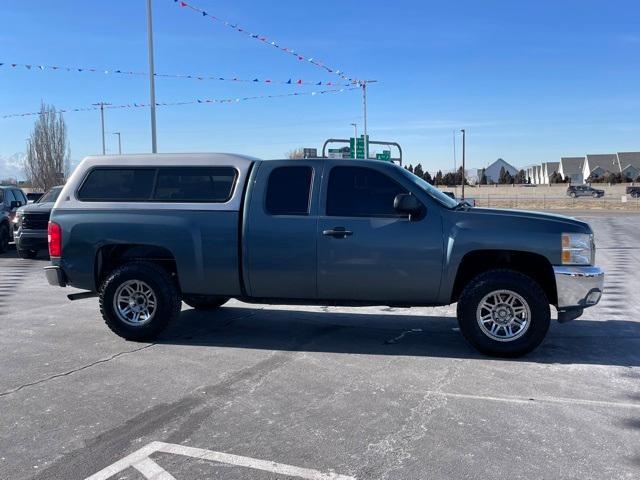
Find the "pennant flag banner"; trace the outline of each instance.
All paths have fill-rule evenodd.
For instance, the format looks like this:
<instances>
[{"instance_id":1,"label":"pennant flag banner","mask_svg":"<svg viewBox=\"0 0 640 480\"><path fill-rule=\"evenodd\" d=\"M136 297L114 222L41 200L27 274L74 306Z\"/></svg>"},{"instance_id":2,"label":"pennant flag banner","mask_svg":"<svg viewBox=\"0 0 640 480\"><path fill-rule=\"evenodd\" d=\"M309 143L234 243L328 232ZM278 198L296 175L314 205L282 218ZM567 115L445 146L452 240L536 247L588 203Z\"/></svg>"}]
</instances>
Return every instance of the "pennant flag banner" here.
<instances>
[{"instance_id":1,"label":"pennant flag banner","mask_svg":"<svg viewBox=\"0 0 640 480\"><path fill-rule=\"evenodd\" d=\"M333 94L340 93L351 90L357 90L358 88L353 86L348 88L332 89L316 91L298 92L282 94L253 96L222 99L207 99L209 98L177 102L156 102L156 106L177 106L197 104L214 104L235 103L252 100L278 98L298 96L313 96L325 94ZM104 109L118 109L141 108L148 107L152 104L146 103L129 103L131 104L111 105L104 105ZM57 112L64 113L100 110L101 106L92 106L77 108L57 109ZM41 111L33 112L0 115L2 119L40 115Z\"/></svg>"},{"instance_id":2,"label":"pennant flag banner","mask_svg":"<svg viewBox=\"0 0 640 480\"><path fill-rule=\"evenodd\" d=\"M202 17L207 18L214 22L223 24L226 27L230 28L251 38L257 40L295 57L300 61L305 61L330 73L334 74L351 83L358 83L357 79L350 78L342 71L331 68L322 62L313 58L304 56L290 48L283 46L264 35L253 33L242 27L238 26L215 16L198 7L184 1L178 0L174 0L175 4L182 8L186 8L199 13Z\"/></svg>"},{"instance_id":3,"label":"pennant flag banner","mask_svg":"<svg viewBox=\"0 0 640 480\"><path fill-rule=\"evenodd\" d=\"M246 79L235 77L226 77L210 75L194 74L167 74L155 73L154 77L165 78L187 79L198 80L211 80L231 82L246 83L277 84L286 85L345 86L353 85L353 82L349 83L345 83L328 81L312 81L300 79L276 80L265 78L260 78ZM84 67L70 67L62 66L42 65L0 62L0 69L20 69L44 71L59 71L79 73L95 73L107 75L147 76L147 72L125 70L123 69L104 69Z\"/></svg>"}]
</instances>

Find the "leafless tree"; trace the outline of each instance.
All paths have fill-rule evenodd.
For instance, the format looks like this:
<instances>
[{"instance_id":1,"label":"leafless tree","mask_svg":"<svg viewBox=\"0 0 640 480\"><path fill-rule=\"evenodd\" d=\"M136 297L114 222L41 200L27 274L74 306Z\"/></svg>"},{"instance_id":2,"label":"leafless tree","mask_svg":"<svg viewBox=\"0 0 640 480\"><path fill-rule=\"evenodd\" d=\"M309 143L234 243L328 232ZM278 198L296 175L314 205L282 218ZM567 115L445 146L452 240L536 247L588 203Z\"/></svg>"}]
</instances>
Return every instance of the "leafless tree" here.
<instances>
[{"instance_id":1,"label":"leafless tree","mask_svg":"<svg viewBox=\"0 0 640 480\"><path fill-rule=\"evenodd\" d=\"M27 144L27 151L24 163L24 169L28 180L34 189L45 191L56 185L64 183L69 173L69 149L66 125L62 113L58 113L54 106L42 102L41 110Z\"/></svg>"},{"instance_id":2,"label":"leafless tree","mask_svg":"<svg viewBox=\"0 0 640 480\"><path fill-rule=\"evenodd\" d=\"M300 148L289 151L287 154L287 158L292 159L300 159L304 158L304 150L303 148Z\"/></svg>"}]
</instances>

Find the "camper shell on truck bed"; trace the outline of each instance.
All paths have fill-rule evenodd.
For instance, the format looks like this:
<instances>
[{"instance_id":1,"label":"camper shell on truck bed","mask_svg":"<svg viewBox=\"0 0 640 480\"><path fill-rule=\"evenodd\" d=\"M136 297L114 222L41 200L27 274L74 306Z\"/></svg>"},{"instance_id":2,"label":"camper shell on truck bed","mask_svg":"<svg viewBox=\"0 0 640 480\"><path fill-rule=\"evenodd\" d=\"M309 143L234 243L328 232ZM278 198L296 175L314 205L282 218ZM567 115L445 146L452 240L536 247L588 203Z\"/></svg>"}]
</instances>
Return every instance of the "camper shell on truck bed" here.
<instances>
[{"instance_id":1,"label":"camper shell on truck bed","mask_svg":"<svg viewBox=\"0 0 640 480\"><path fill-rule=\"evenodd\" d=\"M81 163L66 184L53 209L49 230L51 265L45 271L50 284L74 286L88 291L80 296L99 295L102 314L108 326L122 337L138 340L152 338L180 313L181 300L196 308L217 308L230 298L270 304L432 306L458 303L458 319L463 336L484 353L506 356L520 355L533 349L543 340L550 322L549 304L556 306L560 322L577 318L585 308L598 303L602 293L603 273L595 264L595 246L590 225L572 218L534 212L476 208L457 202L401 167L385 161L337 159L264 160L233 154L165 154L89 157Z\"/></svg>"}]
</instances>

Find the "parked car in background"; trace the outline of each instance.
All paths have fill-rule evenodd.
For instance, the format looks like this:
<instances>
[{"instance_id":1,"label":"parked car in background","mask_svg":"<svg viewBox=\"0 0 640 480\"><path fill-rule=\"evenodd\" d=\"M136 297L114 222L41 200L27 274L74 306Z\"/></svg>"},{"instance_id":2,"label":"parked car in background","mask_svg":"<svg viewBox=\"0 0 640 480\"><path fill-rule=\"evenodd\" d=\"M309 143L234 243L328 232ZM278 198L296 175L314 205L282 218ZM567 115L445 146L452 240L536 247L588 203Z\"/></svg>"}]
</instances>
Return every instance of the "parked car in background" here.
<instances>
[{"instance_id":1,"label":"parked car in background","mask_svg":"<svg viewBox=\"0 0 640 480\"><path fill-rule=\"evenodd\" d=\"M448 191L443 191L441 192L453 200L457 200L459 203L463 203L469 206L474 207L476 206L476 199L467 197L463 200L459 199L457 199L454 192Z\"/></svg>"},{"instance_id":2,"label":"parked car in background","mask_svg":"<svg viewBox=\"0 0 640 480\"><path fill-rule=\"evenodd\" d=\"M12 186L0 186L0 253L4 253L8 249L9 245L13 238L13 232L12 225L16 210L22 206L28 203L27 197L20 188Z\"/></svg>"},{"instance_id":3,"label":"parked car in background","mask_svg":"<svg viewBox=\"0 0 640 480\"><path fill-rule=\"evenodd\" d=\"M36 203L44 194L44 192L30 192L26 194L28 200L28 203Z\"/></svg>"},{"instance_id":4,"label":"parked car in background","mask_svg":"<svg viewBox=\"0 0 640 480\"><path fill-rule=\"evenodd\" d=\"M49 249L52 265L45 268L48 283L88 290L68 296L72 299L98 295L102 316L110 330L127 339L141 341L153 338L178 316L183 302L197 309L216 309L232 298L263 304L431 306L455 304L462 335L482 353L510 357L525 354L541 344L551 323L550 305L555 305L560 323L579 317L585 308L599 303L605 275L596 265L593 232L587 223L572 218L542 213L472 207L452 199L414 174L388 161L329 159L266 160L231 154L102 155L85 159L76 169L55 203L49 224Z\"/></svg>"},{"instance_id":5,"label":"parked car in background","mask_svg":"<svg viewBox=\"0 0 640 480\"><path fill-rule=\"evenodd\" d=\"M626 188L626 194L631 196L633 198L640 198L640 186L629 186L627 187Z\"/></svg>"},{"instance_id":6,"label":"parked car in background","mask_svg":"<svg viewBox=\"0 0 640 480\"><path fill-rule=\"evenodd\" d=\"M40 250L47 250L47 228L51 211L59 195L62 190L63 186L55 186L35 203L24 206L17 210L13 221L14 225L14 238L17 252L19 257L27 259L35 258Z\"/></svg>"},{"instance_id":7,"label":"parked car in background","mask_svg":"<svg viewBox=\"0 0 640 480\"><path fill-rule=\"evenodd\" d=\"M584 196L587 196L596 198L603 197L605 193L604 190L594 188L588 185L579 185L577 186L569 186L567 189L567 195L573 198Z\"/></svg>"}]
</instances>

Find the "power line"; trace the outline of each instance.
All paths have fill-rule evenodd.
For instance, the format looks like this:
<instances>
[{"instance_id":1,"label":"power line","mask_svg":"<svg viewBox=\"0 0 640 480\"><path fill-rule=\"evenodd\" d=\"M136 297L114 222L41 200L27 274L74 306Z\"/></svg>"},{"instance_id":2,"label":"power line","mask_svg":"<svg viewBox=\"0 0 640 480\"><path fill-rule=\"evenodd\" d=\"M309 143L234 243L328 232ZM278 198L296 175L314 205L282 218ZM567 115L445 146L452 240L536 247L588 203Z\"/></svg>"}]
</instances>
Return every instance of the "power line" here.
<instances>
[{"instance_id":1,"label":"power line","mask_svg":"<svg viewBox=\"0 0 640 480\"><path fill-rule=\"evenodd\" d=\"M311 57L307 57L299 53L292 49L283 46L264 35L251 32L245 28L227 21L209 13L202 9L196 6L181 0L174 0L175 4L201 14L202 17L207 18L214 22L222 24L227 27L265 44L273 47L283 52L294 56L300 61L305 61L328 72L336 75L343 79L352 83L357 79L350 78L342 71L332 68L320 61Z\"/></svg>"},{"instance_id":2,"label":"power line","mask_svg":"<svg viewBox=\"0 0 640 480\"><path fill-rule=\"evenodd\" d=\"M234 76L229 77L209 74L175 74L155 73L153 77L161 78L186 79L204 81L220 81L240 83L259 83L271 85L316 86L348 86L354 83L342 83L327 81L304 80L299 78L292 77L285 80L273 80L265 77L241 78ZM31 64L7 62L0 62L0 67L8 67L12 69L23 68L30 71L39 72L47 71L75 73L91 73L107 75L138 76L149 76L148 72L142 71L135 71L123 69L116 69L85 67L72 67L66 66Z\"/></svg>"},{"instance_id":3,"label":"power line","mask_svg":"<svg viewBox=\"0 0 640 480\"><path fill-rule=\"evenodd\" d=\"M297 92L282 94L264 95L219 99L198 99L186 101L166 102L156 102L157 107L190 105L201 104L213 104L236 103L244 101L301 96L314 96L326 94L335 94L358 89L361 87L350 87L348 88L332 89L315 91ZM120 109L137 108L146 108L151 105L148 103L131 103L127 104L113 105L101 102L88 107L57 109L58 113L82 112L87 111ZM29 112L0 115L0 118L4 119L40 115L41 111Z\"/></svg>"}]
</instances>

